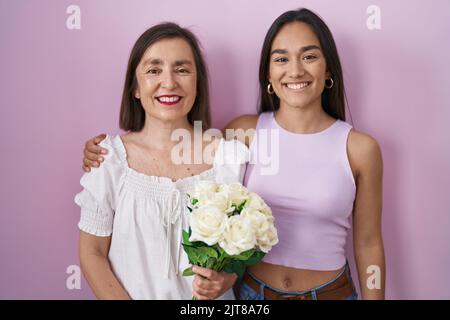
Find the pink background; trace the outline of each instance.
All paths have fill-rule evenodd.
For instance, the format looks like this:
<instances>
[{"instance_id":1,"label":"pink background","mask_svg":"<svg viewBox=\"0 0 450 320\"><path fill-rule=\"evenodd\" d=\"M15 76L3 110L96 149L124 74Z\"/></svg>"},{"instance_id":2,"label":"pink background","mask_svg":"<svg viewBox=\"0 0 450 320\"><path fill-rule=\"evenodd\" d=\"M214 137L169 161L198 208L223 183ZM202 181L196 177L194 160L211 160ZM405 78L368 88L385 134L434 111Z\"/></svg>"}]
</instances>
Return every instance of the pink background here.
<instances>
[{"instance_id":1,"label":"pink background","mask_svg":"<svg viewBox=\"0 0 450 320\"><path fill-rule=\"evenodd\" d=\"M80 299L94 297L84 280L79 291L66 289L66 267L79 263L77 250L79 209L73 202L74 195L80 190L82 148L85 140L100 132L117 133L119 104L128 54L137 37L149 26L162 21L174 21L191 28L202 42L209 66L211 78L214 126L221 127L235 116L256 111L258 59L264 35L273 20L284 11L304 6L316 11L323 17L334 33L343 65L351 111L356 128L374 136L381 144L385 163L383 229L387 262L387 299L450 299L450 111L449 68L450 44L450 1L446 0L373 0L344 1L324 0L294 1L213 1L209 0L125 1L0 0L0 131L1 137L0 198L0 298L25 299ZM366 26L366 8L372 4L380 6L382 29L371 31ZM81 7L81 30L68 30L66 9L71 3Z\"/></svg>"}]
</instances>

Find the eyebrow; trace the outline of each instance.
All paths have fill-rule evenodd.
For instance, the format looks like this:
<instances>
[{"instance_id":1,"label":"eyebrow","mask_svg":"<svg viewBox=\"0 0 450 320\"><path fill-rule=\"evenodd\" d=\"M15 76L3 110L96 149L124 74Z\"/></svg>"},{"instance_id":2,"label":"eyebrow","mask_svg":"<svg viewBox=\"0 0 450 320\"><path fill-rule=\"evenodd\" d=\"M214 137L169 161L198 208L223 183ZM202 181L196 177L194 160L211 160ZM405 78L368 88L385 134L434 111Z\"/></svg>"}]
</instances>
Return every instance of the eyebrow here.
<instances>
[{"instance_id":1,"label":"eyebrow","mask_svg":"<svg viewBox=\"0 0 450 320\"><path fill-rule=\"evenodd\" d=\"M317 49L320 50L320 47L316 45L310 45L302 47L299 51L301 53L311 50ZM271 52L271 55L276 54L286 54L289 52L285 49L276 49Z\"/></svg>"},{"instance_id":2,"label":"eyebrow","mask_svg":"<svg viewBox=\"0 0 450 320\"><path fill-rule=\"evenodd\" d=\"M175 61L174 66L188 65L192 65L193 63L189 60L177 60L179 61Z\"/></svg>"},{"instance_id":3,"label":"eyebrow","mask_svg":"<svg viewBox=\"0 0 450 320\"><path fill-rule=\"evenodd\" d=\"M149 58L143 62L143 66L152 65L160 65L164 64L162 60L157 58ZM191 65L193 64L190 60L184 59L186 60L179 60L175 61L173 65L176 66L187 65Z\"/></svg>"},{"instance_id":4,"label":"eyebrow","mask_svg":"<svg viewBox=\"0 0 450 320\"><path fill-rule=\"evenodd\" d=\"M158 65L163 64L163 63L161 59L154 58L150 58L148 59L143 62L143 66L150 65Z\"/></svg>"}]
</instances>

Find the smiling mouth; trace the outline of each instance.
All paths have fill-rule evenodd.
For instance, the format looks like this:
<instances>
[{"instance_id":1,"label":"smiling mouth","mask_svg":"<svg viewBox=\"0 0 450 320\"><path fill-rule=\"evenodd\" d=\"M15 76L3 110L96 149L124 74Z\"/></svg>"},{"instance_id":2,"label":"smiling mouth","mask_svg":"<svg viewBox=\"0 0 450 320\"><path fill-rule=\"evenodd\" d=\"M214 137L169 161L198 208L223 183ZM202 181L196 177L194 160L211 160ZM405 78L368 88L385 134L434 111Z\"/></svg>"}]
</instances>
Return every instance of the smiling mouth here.
<instances>
[{"instance_id":1,"label":"smiling mouth","mask_svg":"<svg viewBox=\"0 0 450 320\"><path fill-rule=\"evenodd\" d=\"M291 90L300 91L310 86L312 82L308 81L303 82L293 83L288 83L282 84L286 87Z\"/></svg>"},{"instance_id":2,"label":"smiling mouth","mask_svg":"<svg viewBox=\"0 0 450 320\"><path fill-rule=\"evenodd\" d=\"M167 105L174 105L180 102L182 98L181 96L175 95L163 95L156 97L156 99L160 104Z\"/></svg>"}]
</instances>

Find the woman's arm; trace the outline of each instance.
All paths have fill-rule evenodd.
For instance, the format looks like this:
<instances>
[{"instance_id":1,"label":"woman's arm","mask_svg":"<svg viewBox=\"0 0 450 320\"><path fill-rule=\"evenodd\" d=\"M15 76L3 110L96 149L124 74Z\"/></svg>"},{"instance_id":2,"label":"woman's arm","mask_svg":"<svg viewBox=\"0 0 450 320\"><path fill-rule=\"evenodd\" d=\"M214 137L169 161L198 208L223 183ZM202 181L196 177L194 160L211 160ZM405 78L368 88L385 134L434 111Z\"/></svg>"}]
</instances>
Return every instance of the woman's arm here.
<instances>
[{"instance_id":1,"label":"woman's arm","mask_svg":"<svg viewBox=\"0 0 450 320\"><path fill-rule=\"evenodd\" d=\"M355 257L358 271L361 293L363 299L385 299L385 262L384 249L382 237L382 226L381 222L382 208L382 185L383 167L381 151L379 145L374 139L367 135L356 132L351 130L348 140L348 152L349 158L355 178L356 186L356 196L353 215L353 239Z\"/></svg>"},{"instance_id":2,"label":"woman's arm","mask_svg":"<svg viewBox=\"0 0 450 320\"><path fill-rule=\"evenodd\" d=\"M253 133L252 129L255 129L258 117L257 115L244 115L234 119L222 129L223 136L228 140L233 139L237 139L248 146L249 146L253 137ZM97 145L107 136L105 134L101 134L85 142L84 154L82 168L86 172L90 172L90 167L99 167L104 159L101 154L107 154L107 149L103 148Z\"/></svg>"},{"instance_id":3,"label":"woman's arm","mask_svg":"<svg viewBox=\"0 0 450 320\"><path fill-rule=\"evenodd\" d=\"M108 258L108 254L111 241L111 237L99 237L80 231L79 252L82 271L96 297L99 299L106 299L110 300L117 299L125 300L126 299L131 299L112 271Z\"/></svg>"}]
</instances>

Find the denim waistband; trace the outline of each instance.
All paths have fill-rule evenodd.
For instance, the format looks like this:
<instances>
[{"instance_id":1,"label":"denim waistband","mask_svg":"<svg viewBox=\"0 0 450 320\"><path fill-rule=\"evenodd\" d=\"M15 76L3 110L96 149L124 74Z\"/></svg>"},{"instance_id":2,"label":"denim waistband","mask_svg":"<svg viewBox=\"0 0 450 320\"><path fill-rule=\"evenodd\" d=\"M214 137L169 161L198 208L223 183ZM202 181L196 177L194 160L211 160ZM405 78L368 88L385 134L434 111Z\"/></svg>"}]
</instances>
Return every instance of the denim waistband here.
<instances>
[{"instance_id":1,"label":"denim waistband","mask_svg":"<svg viewBox=\"0 0 450 320\"><path fill-rule=\"evenodd\" d=\"M311 294L315 295L315 292L320 290L330 285L338 279L346 272L351 282L351 278L349 270L348 261L344 266L342 271L332 279L323 284L305 291L287 291L274 288L270 286L247 270L248 275L256 281L261 287L262 290L264 287L269 289L275 292L280 294L299 295L306 295Z\"/></svg>"}]
</instances>

